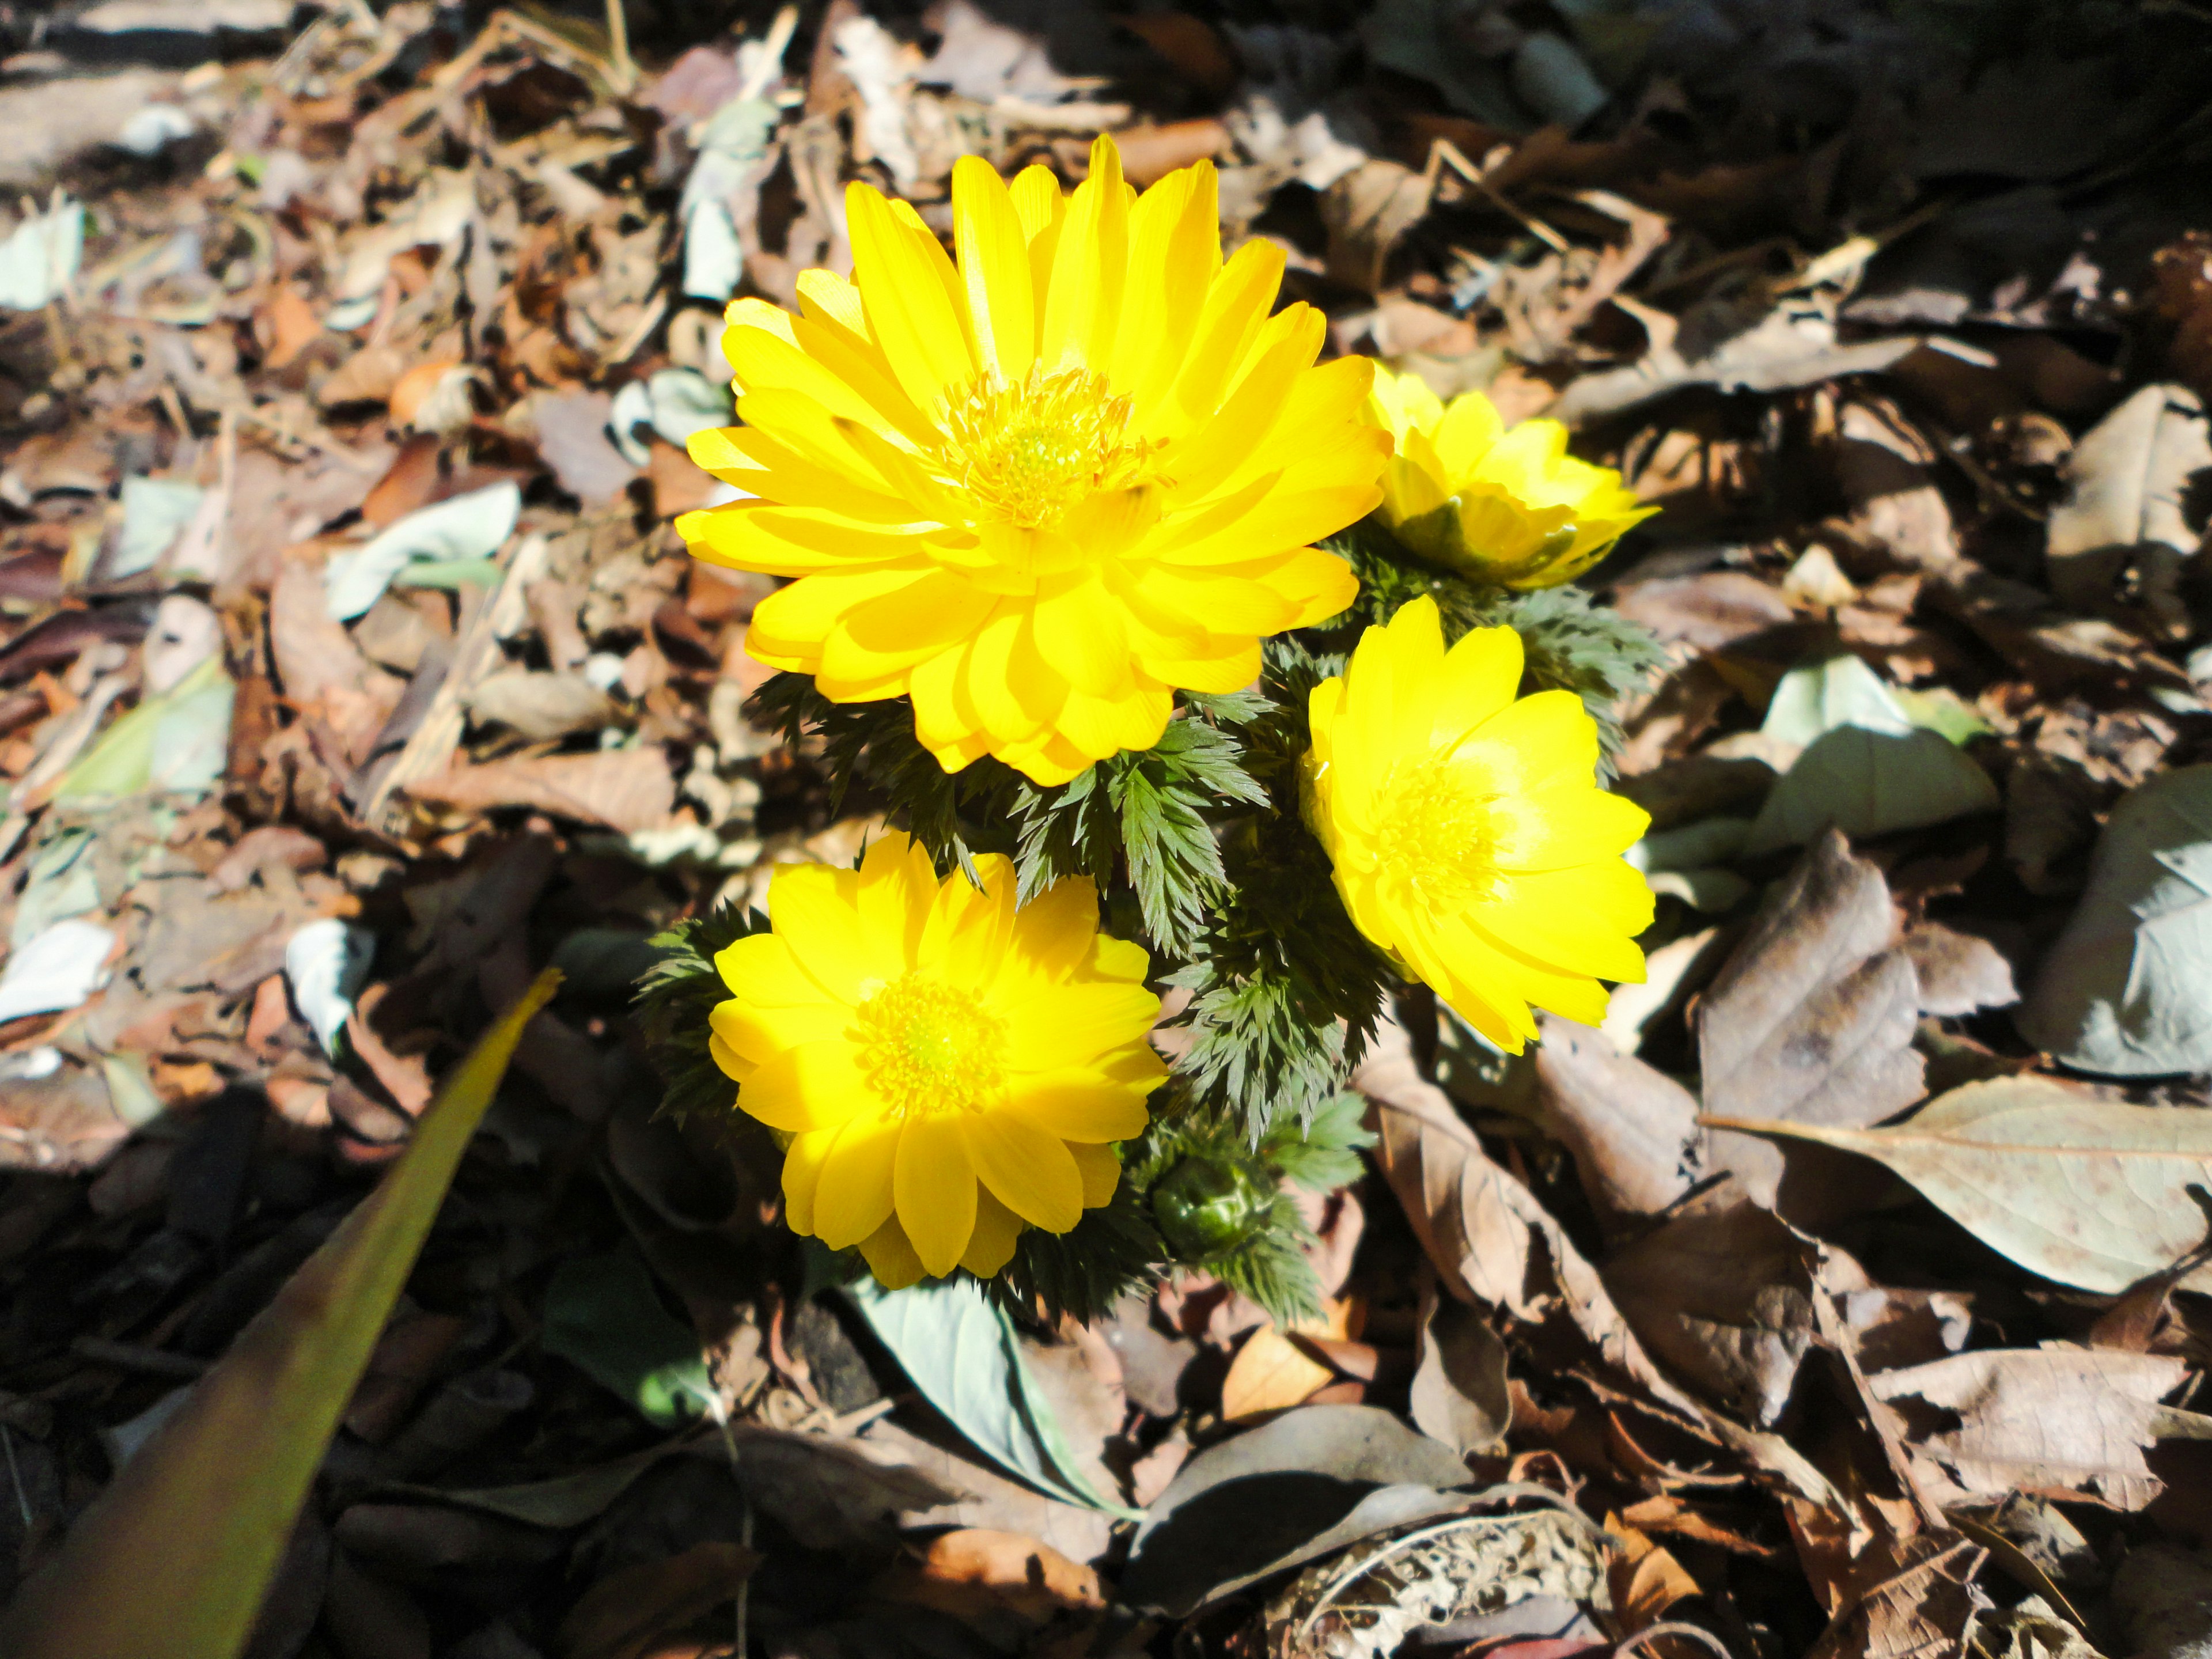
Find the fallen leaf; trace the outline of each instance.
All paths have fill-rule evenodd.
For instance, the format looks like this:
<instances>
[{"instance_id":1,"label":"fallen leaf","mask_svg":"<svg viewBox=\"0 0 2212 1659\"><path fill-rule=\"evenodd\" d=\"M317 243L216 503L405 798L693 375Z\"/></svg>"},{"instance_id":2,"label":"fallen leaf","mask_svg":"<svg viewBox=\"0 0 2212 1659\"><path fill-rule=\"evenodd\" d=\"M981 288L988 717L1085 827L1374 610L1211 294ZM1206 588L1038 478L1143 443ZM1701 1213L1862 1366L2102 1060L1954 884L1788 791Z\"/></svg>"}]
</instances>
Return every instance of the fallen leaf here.
<instances>
[{"instance_id":1,"label":"fallen leaf","mask_svg":"<svg viewBox=\"0 0 2212 1659\"><path fill-rule=\"evenodd\" d=\"M1602 1276L1623 1314L1652 1353L1760 1428L1773 1426L1790 1401L1800 1364L1815 1343L1816 1328L1806 1247L1773 1213L1738 1198L1731 1201L1723 1194L1701 1200L1607 1260Z\"/></svg>"},{"instance_id":2,"label":"fallen leaf","mask_svg":"<svg viewBox=\"0 0 2212 1659\"><path fill-rule=\"evenodd\" d=\"M1963 1016L1981 1008L2009 1006L2019 1000L2010 963L1986 938L1925 921L1906 934L1903 945L1916 967L1921 1012L1940 1016Z\"/></svg>"},{"instance_id":3,"label":"fallen leaf","mask_svg":"<svg viewBox=\"0 0 2212 1659\"><path fill-rule=\"evenodd\" d=\"M1685 357L1670 337L1655 341L1641 360L1628 367L1581 376L1544 412L1574 427L1639 406L1687 386L1708 385L1724 392L1775 392L1860 374L1879 373L1922 345L1919 336L1902 336L1839 343L1834 320L1813 310L1784 306L1727 337L1709 353L1694 360ZM1655 313L1636 313L1649 328Z\"/></svg>"},{"instance_id":4,"label":"fallen leaf","mask_svg":"<svg viewBox=\"0 0 2212 1659\"><path fill-rule=\"evenodd\" d=\"M1541 1019L1542 1040L1534 1056L1537 1097L1545 1130L1569 1147L1584 1190L1601 1218L1609 1222L1662 1212L1686 1193L1698 1177L1701 1151L1695 1098L1679 1084L1640 1060L1619 1053L1605 1033L1547 1013Z\"/></svg>"},{"instance_id":5,"label":"fallen leaf","mask_svg":"<svg viewBox=\"0 0 2212 1659\"><path fill-rule=\"evenodd\" d=\"M2107 415L2076 443L2061 471L2069 494L2052 511L2048 523L2046 566L2051 592L2062 605L2102 613L2113 610L2124 572L2133 591L2127 609L2140 609L2154 631L2188 633L2188 613L2178 591L2183 564L2197 552L2202 515L2190 506L2194 479L2212 465L2212 429L2197 394L2178 384L2145 386Z\"/></svg>"},{"instance_id":6,"label":"fallen leaf","mask_svg":"<svg viewBox=\"0 0 2212 1659\"><path fill-rule=\"evenodd\" d=\"M1409 1403L1410 1415L1425 1433L1466 1455L1492 1452L1500 1444L1512 1418L1506 1373L1507 1357L1504 1343L1478 1312L1451 1297L1437 1296L1431 1291L1426 1297Z\"/></svg>"},{"instance_id":7,"label":"fallen leaf","mask_svg":"<svg viewBox=\"0 0 2212 1659\"><path fill-rule=\"evenodd\" d=\"M444 564L489 559L514 531L520 504L520 488L509 480L448 498L405 514L367 543L331 556L325 568L325 613L335 621L349 621L367 611L410 562Z\"/></svg>"},{"instance_id":8,"label":"fallen leaf","mask_svg":"<svg viewBox=\"0 0 2212 1659\"><path fill-rule=\"evenodd\" d=\"M1806 1659L1916 1659L1916 1656L1956 1653L1984 1602L1972 1584L1984 1553L1964 1540L1943 1549L1923 1539L1905 1540L1886 1560L1895 1568L1875 1582L1854 1589Z\"/></svg>"},{"instance_id":9,"label":"fallen leaf","mask_svg":"<svg viewBox=\"0 0 2212 1659\"><path fill-rule=\"evenodd\" d=\"M757 1553L737 1543L711 1540L694 1545L672 1557L622 1568L599 1581L578 1600L561 1625L559 1639L564 1659L641 1659L653 1650L656 1638L685 1626L736 1595L738 1589L762 1559Z\"/></svg>"},{"instance_id":10,"label":"fallen leaf","mask_svg":"<svg viewBox=\"0 0 2212 1659\"><path fill-rule=\"evenodd\" d=\"M1854 398L1838 410L1835 460L1836 483L1848 509L1847 527L1854 540L1907 569L1938 569L1960 562L1958 538L1949 509L1931 471L1937 456L1893 404Z\"/></svg>"},{"instance_id":11,"label":"fallen leaf","mask_svg":"<svg viewBox=\"0 0 2212 1659\"><path fill-rule=\"evenodd\" d=\"M1657 1371L1616 1308L1595 1269L1524 1185L1490 1159L1444 1091L1422 1076L1403 1026L1389 1018L1382 1022L1351 1084L1370 1102L1370 1123L1379 1137L1373 1153L1449 1292L1467 1303L1504 1310L1517 1321L1533 1324L1564 1313L1606 1367L1695 1419L1698 1409Z\"/></svg>"},{"instance_id":12,"label":"fallen leaf","mask_svg":"<svg viewBox=\"0 0 2212 1659\"><path fill-rule=\"evenodd\" d=\"M1068 1503L1114 1512L1120 1507L1097 1489L1078 1467L1053 1410L1025 1365L1012 1322L1001 1307L984 1296L971 1281L954 1280L888 1291L864 1279L846 1291L921 1392L979 1450L1038 1491Z\"/></svg>"},{"instance_id":13,"label":"fallen leaf","mask_svg":"<svg viewBox=\"0 0 2212 1659\"><path fill-rule=\"evenodd\" d=\"M1905 1370L1875 1373L1868 1380L1875 1395L1899 1413L1915 1452L1937 1466L1936 1483L1951 1487L1953 1502L2002 1497L2015 1490L2092 1499L2125 1511L2143 1508L2162 1488L2144 1460L2165 1399L2187 1380L2188 1366L2179 1358L2053 1346L2040 1348L1974 1351Z\"/></svg>"},{"instance_id":14,"label":"fallen leaf","mask_svg":"<svg viewBox=\"0 0 2212 1659\"><path fill-rule=\"evenodd\" d=\"M1270 1323L1254 1329L1239 1349L1221 1384L1221 1413L1224 1419L1233 1421L1285 1410L1301 1404L1335 1379L1335 1373L1288 1339Z\"/></svg>"},{"instance_id":15,"label":"fallen leaf","mask_svg":"<svg viewBox=\"0 0 2212 1659\"><path fill-rule=\"evenodd\" d=\"M1625 584L1618 592L1614 605L1621 615L1648 628L1664 642L1686 644L1703 652L1714 652L1771 629L1796 623L1796 615L1777 590L1746 572L1725 570L1691 576L1656 578Z\"/></svg>"},{"instance_id":16,"label":"fallen leaf","mask_svg":"<svg viewBox=\"0 0 2212 1659\"><path fill-rule=\"evenodd\" d=\"M556 1272L545 1292L543 1345L547 1352L568 1360L659 1426L668 1427L719 1406L695 1333L663 1310L650 1273L635 1255L625 1252L571 1258Z\"/></svg>"},{"instance_id":17,"label":"fallen leaf","mask_svg":"<svg viewBox=\"0 0 2212 1659\"><path fill-rule=\"evenodd\" d=\"M2170 1268L2204 1244L2208 1217L2196 1194L2212 1185L2212 1110L2132 1105L2112 1093L2044 1077L2023 1076L1966 1085L1936 1098L1902 1123L1875 1129L1734 1118L1705 1120L1747 1133L1808 1141L1877 1159L1990 1246L2046 1279L2112 1294ZM2197 1285L2212 1285L2212 1272L2192 1276Z\"/></svg>"},{"instance_id":18,"label":"fallen leaf","mask_svg":"<svg viewBox=\"0 0 2212 1659\"><path fill-rule=\"evenodd\" d=\"M1715 1117L1753 1116L1822 1126L1857 1127L1888 1115L1921 1097L1924 1061L1910 1046L1917 1019L1918 987L1910 957L1893 944L1894 921L1886 882L1878 869L1852 854L1842 834L1825 831L1770 896L1700 1002L1698 1017L1704 1111ZM1772 1203L1784 1169L1778 1151L1725 1129L1710 1138L1707 1168L1733 1170L1755 1202Z\"/></svg>"},{"instance_id":19,"label":"fallen leaf","mask_svg":"<svg viewBox=\"0 0 2212 1659\"><path fill-rule=\"evenodd\" d=\"M1830 731L1807 747L1768 795L1744 845L1748 854L1809 842L1823 832L1837 829L1856 837L1926 826L1998 808L2002 799L1987 774L1954 744L1931 732L1916 728L1898 734L1850 724Z\"/></svg>"},{"instance_id":20,"label":"fallen leaf","mask_svg":"<svg viewBox=\"0 0 2212 1659\"><path fill-rule=\"evenodd\" d=\"M1002 1650L1017 1648L1048 1625L1069 1614L1091 1615L1103 1610L1104 1600L1097 1573L1034 1538L984 1528L962 1528L930 1539L917 1561L900 1563L873 1583L872 1592L890 1601L928 1607L961 1620Z\"/></svg>"},{"instance_id":21,"label":"fallen leaf","mask_svg":"<svg viewBox=\"0 0 2212 1659\"><path fill-rule=\"evenodd\" d=\"M582 754L512 757L477 764L463 764L405 785L408 794L466 812L483 812L502 807L526 807L627 833L658 828L665 823L675 804L675 783L664 753L656 744Z\"/></svg>"},{"instance_id":22,"label":"fallen leaf","mask_svg":"<svg viewBox=\"0 0 2212 1659\"><path fill-rule=\"evenodd\" d=\"M1121 1584L1121 1599L1130 1605L1178 1618L1264 1577L1338 1551L1359 1539L1462 1508L1467 1498L1448 1490L1468 1484L1468 1469L1449 1447L1413 1432L1392 1414L1372 1407L1314 1405L1287 1412L1265 1425L1208 1449L1187 1462L1139 1525Z\"/></svg>"},{"instance_id":23,"label":"fallen leaf","mask_svg":"<svg viewBox=\"0 0 2212 1659\"><path fill-rule=\"evenodd\" d=\"M2087 888L2071 919L2048 951L2016 1021L2023 1035L2058 1060L2083 1070L2121 1075L2194 1072L2212 1064L2212 1009L2202 992L2212 968L2212 766L2197 765L2167 771L2130 792L2113 811L2097 842Z\"/></svg>"},{"instance_id":24,"label":"fallen leaf","mask_svg":"<svg viewBox=\"0 0 2212 1659\"><path fill-rule=\"evenodd\" d=\"M1611 1564L1609 1574L1613 1608L1626 1632L1632 1633L1662 1619L1675 1603L1703 1595L1703 1589L1669 1551L1644 1533L1615 1517L1608 1517L1607 1530L1625 1546Z\"/></svg>"},{"instance_id":25,"label":"fallen leaf","mask_svg":"<svg viewBox=\"0 0 2212 1659\"><path fill-rule=\"evenodd\" d=\"M538 452L565 490L587 503L605 502L621 493L639 469L618 451L605 430L613 414L613 399L604 392L581 392L538 398L532 405Z\"/></svg>"}]
</instances>

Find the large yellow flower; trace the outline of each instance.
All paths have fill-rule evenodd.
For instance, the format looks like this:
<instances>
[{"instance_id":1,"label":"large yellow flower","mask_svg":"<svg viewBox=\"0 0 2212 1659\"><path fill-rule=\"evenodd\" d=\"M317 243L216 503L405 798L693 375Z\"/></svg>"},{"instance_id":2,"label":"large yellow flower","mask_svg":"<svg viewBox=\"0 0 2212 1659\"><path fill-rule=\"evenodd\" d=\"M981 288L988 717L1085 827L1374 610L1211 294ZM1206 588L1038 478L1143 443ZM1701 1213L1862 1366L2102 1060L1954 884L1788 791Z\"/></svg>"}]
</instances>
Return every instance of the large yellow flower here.
<instances>
[{"instance_id":1,"label":"large yellow flower","mask_svg":"<svg viewBox=\"0 0 2212 1659\"><path fill-rule=\"evenodd\" d=\"M846 197L855 280L812 270L800 277L798 317L753 299L733 302L723 346L735 372L742 428L702 432L690 447L700 465L757 498L683 516L677 526L700 558L800 580L758 606L745 646L764 665L811 674L832 701L913 696L919 738L950 771L991 753L1043 784L1063 782L1099 758L1157 742L1170 715L1171 689L1233 691L1256 677L1259 638L1340 611L1357 589L1346 564L1308 545L1370 511L1389 441L1361 417L1371 365L1351 357L1316 368L1326 319L1304 303L1270 315L1285 261L1279 248L1256 239L1222 262L1214 170L1201 161L1136 195L1123 181L1114 143L1100 138L1085 182L1065 198L1048 170L1032 166L1008 187L986 162L963 157L951 177L957 267L910 206L855 182Z\"/></svg>"},{"instance_id":2,"label":"large yellow flower","mask_svg":"<svg viewBox=\"0 0 2212 1659\"><path fill-rule=\"evenodd\" d=\"M1516 699L1524 659L1520 636L1510 628L1474 629L1446 652L1436 602L1424 596L1402 606L1387 626L1368 628L1343 677L1322 683L1309 699L1313 744L1305 762L1307 818L1333 860L1334 881L1357 927L1445 999L1480 1034L1513 1054L1536 1034L1531 1005L1594 1025L1604 1018L1608 997L1599 979L1641 981L1645 964L1633 938L1651 922L1654 899L1642 876L1620 855L1644 833L1648 814L1595 785L1596 726L1574 693L1553 690Z\"/></svg>"},{"instance_id":3,"label":"large yellow flower","mask_svg":"<svg viewBox=\"0 0 2212 1659\"><path fill-rule=\"evenodd\" d=\"M1657 509L1644 507L1616 472L1566 455L1567 429L1557 421L1531 418L1508 428L1490 399L1480 392L1465 392L1446 404L1417 376L1378 369L1369 411L1395 439L1396 453L1385 471L1382 517L1399 539L1419 554L1510 588L1529 589L1563 584L1595 564L1627 529Z\"/></svg>"},{"instance_id":4,"label":"large yellow flower","mask_svg":"<svg viewBox=\"0 0 2212 1659\"><path fill-rule=\"evenodd\" d=\"M1087 878L1064 881L1017 910L1015 872L1003 856L977 858L981 892L957 871L940 882L927 853L902 834L873 843L855 872L810 865L778 870L769 886L771 931L738 940L715 958L732 997L711 1013L713 1056L738 1085L738 1108L790 1137L782 1181L788 1224L837 1249L859 1246L878 1279L894 1287L962 1267L986 1277L1005 1267L1024 1224L1061 1233L1114 1194L1121 1168L1111 1144L1143 1132L1148 1097L1168 1069L1145 1040L1161 1005L1144 983L1149 960L1142 946L1099 933L1096 893Z\"/></svg>"}]
</instances>

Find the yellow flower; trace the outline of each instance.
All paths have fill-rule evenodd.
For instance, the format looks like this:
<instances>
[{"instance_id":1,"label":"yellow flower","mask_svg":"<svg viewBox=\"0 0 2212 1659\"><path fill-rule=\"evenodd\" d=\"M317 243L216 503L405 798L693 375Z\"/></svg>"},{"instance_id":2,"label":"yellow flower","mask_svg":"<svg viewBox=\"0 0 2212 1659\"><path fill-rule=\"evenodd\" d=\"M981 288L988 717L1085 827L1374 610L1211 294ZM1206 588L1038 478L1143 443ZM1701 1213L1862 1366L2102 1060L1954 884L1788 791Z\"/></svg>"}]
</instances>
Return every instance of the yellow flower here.
<instances>
[{"instance_id":1,"label":"yellow flower","mask_svg":"<svg viewBox=\"0 0 2212 1659\"><path fill-rule=\"evenodd\" d=\"M1309 545L1372 510L1388 440L1360 415L1372 371L1362 358L1316 366L1326 319L1304 303L1270 315L1285 262L1279 248L1256 239L1222 262L1214 170L1201 161L1136 195L1123 181L1115 145L1100 138L1085 182L1065 198L1048 169L1032 166L1008 187L986 162L963 157L951 176L957 265L909 205L854 182L846 196L855 280L812 270L800 276L798 317L753 299L733 302L723 346L735 372L742 428L702 432L690 446L700 465L757 498L685 515L677 526L702 559L800 579L755 611L746 649L764 665L809 674L837 702L912 696L919 738L949 772L994 754L1043 785L1066 781L1097 759L1156 743L1170 714L1172 688L1225 693L1256 677L1261 637L1335 615L1357 591L1346 564Z\"/></svg>"},{"instance_id":2,"label":"yellow flower","mask_svg":"<svg viewBox=\"0 0 2212 1659\"><path fill-rule=\"evenodd\" d=\"M1566 455L1567 429L1555 420L1530 419L1507 428L1487 396L1471 391L1444 404L1417 375L1378 369L1369 406L1370 416L1393 434L1397 449L1385 472L1382 517L1401 542L1423 556L1510 588L1529 589L1564 584L1596 563L1625 531L1651 514L1613 471Z\"/></svg>"},{"instance_id":3,"label":"yellow flower","mask_svg":"<svg viewBox=\"0 0 2212 1659\"><path fill-rule=\"evenodd\" d=\"M1149 960L1144 948L1098 933L1097 895L1088 879L1065 880L1017 910L1013 868L1003 856L977 858L981 892L957 871L940 882L927 853L903 834L873 843L856 872L811 865L777 871L768 892L772 931L738 940L715 958L732 997L711 1012L712 1054L738 1085L738 1108L790 1139L782 1178L791 1228L838 1249L859 1246L878 1279L894 1287L962 1267L986 1277L1005 1267L1024 1224L1062 1234L1115 1192L1121 1164L1110 1144L1142 1133L1147 1097L1168 1069L1145 1040L1161 1004L1144 983Z\"/></svg>"},{"instance_id":4,"label":"yellow flower","mask_svg":"<svg viewBox=\"0 0 2212 1659\"><path fill-rule=\"evenodd\" d=\"M1549 690L1516 700L1524 659L1519 635L1508 627L1472 630L1447 653L1436 602L1425 597L1402 605L1388 626L1368 628L1343 677L1322 683L1309 699L1313 745L1304 762L1307 818L1332 859L1335 883L1357 927L1447 1000L1481 1035L1513 1054L1536 1034L1531 1004L1593 1025L1603 1018L1608 998L1599 979L1641 982L1645 964L1633 938L1651 922L1654 899L1642 876L1619 855L1643 834L1649 815L1593 781L1599 752L1595 725L1574 693Z\"/></svg>"}]
</instances>

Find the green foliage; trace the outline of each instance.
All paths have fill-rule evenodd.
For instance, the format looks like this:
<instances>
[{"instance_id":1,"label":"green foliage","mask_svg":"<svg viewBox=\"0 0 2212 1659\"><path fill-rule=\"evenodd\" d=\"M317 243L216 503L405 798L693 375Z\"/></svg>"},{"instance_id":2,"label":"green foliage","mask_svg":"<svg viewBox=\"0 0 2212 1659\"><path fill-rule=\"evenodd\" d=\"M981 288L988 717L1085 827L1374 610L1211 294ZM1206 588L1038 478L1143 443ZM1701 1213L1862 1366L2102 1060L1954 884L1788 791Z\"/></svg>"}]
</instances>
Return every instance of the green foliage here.
<instances>
[{"instance_id":1,"label":"green foliage","mask_svg":"<svg viewBox=\"0 0 2212 1659\"><path fill-rule=\"evenodd\" d=\"M713 962L715 954L757 929L751 911L726 902L705 915L688 919L648 941L662 956L641 980L633 1001L653 1062L665 1085L662 1109L673 1117L725 1117L733 1109L735 1085L711 1057L708 1019L714 1006L730 996Z\"/></svg>"},{"instance_id":2,"label":"green foliage","mask_svg":"<svg viewBox=\"0 0 2212 1659\"><path fill-rule=\"evenodd\" d=\"M1326 1194L1356 1182L1362 1173L1361 1151L1376 1144L1376 1135L1364 1128L1365 1101L1358 1094L1344 1091L1326 1102L1300 1133L1278 1128L1259 1148L1286 1180L1316 1194Z\"/></svg>"}]
</instances>

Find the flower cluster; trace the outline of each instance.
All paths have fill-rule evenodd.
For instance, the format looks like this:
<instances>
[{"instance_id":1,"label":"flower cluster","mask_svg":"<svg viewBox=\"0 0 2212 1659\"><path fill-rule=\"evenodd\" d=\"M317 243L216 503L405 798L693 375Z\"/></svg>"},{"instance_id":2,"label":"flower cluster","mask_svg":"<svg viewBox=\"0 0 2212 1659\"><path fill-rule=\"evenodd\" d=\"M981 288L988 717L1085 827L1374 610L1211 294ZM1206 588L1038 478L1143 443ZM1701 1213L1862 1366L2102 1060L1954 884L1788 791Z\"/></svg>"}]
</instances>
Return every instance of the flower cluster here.
<instances>
[{"instance_id":1,"label":"flower cluster","mask_svg":"<svg viewBox=\"0 0 2212 1659\"><path fill-rule=\"evenodd\" d=\"M1072 195L1039 167L1007 183L973 157L954 171L951 256L908 204L850 187L854 279L808 271L795 316L753 299L732 304L726 337L741 425L694 439L693 457L744 497L678 520L698 557L793 580L758 606L746 642L756 659L810 682L814 705L887 708L863 750L911 745L932 772L1013 779L984 821L956 833L907 799L915 831L878 839L854 870L791 866L769 884L767 925L720 948L706 1049L742 1112L776 1133L790 1227L862 1255L884 1284L1007 1269L1024 1237L1067 1235L1101 1208L1129 1204L1121 1148L1171 1238L1188 1237L1191 1193L1253 1189L1238 1211L1270 1214L1269 1173L1343 1170L1358 1114L1278 1101L1231 1147L1206 1090L1224 1076L1249 1092L1307 1026L1310 1051L1340 1059L1373 1020L1390 974L1425 981L1491 1043L1516 1054L1537 1033L1534 1010L1601 1018L1607 981L1639 980L1652 895L1625 859L1646 817L1598 785L1599 726L1574 690L1522 688L1541 664L1513 626L1471 627L1424 596L1351 638L1359 580L1327 540L1370 516L1425 592L1502 596L1569 581L1646 513L1616 474L1571 458L1555 422L1506 426L1480 392L1449 401L1358 357L1320 362L1325 321L1303 303L1274 309L1285 258L1262 240L1222 258L1213 171L1203 162L1136 193L1105 138ZM1194 990L1178 1103L1185 1138L1150 1109L1170 1072L1152 1043L1163 981ZM1109 915L1142 920L1152 947L1101 929L1101 883L1132 898ZM1187 877L1177 929L1162 926L1164 870Z\"/></svg>"}]
</instances>

